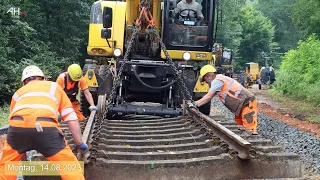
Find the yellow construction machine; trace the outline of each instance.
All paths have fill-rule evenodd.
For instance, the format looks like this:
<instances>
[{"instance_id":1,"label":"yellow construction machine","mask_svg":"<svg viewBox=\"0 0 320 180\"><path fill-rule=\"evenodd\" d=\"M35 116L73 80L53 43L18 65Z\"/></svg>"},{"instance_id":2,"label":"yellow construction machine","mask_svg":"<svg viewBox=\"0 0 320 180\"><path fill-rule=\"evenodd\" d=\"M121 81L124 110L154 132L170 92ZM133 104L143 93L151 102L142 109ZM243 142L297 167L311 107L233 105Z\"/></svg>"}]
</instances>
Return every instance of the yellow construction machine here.
<instances>
[{"instance_id":1,"label":"yellow construction machine","mask_svg":"<svg viewBox=\"0 0 320 180\"><path fill-rule=\"evenodd\" d=\"M233 55L233 50L223 47L221 43L216 43L214 44L213 53L213 57L214 65L217 69L218 73L232 78L233 74L233 64L232 64L234 53Z\"/></svg>"},{"instance_id":2,"label":"yellow construction machine","mask_svg":"<svg viewBox=\"0 0 320 180\"><path fill-rule=\"evenodd\" d=\"M214 27L214 17L216 4L216 0L197 0L201 13L192 9L177 9L179 3L184 3L180 0L127 0L125 1L96 1L91 8L89 31L89 39L87 51L93 58L87 59L84 67L85 77L96 100L101 97L106 101L108 117L121 116L129 114L154 115L168 117L181 115L181 105L184 99L198 99L208 92L209 86L205 83L201 83L198 77L200 68L212 60L212 54ZM82 111L88 115L85 98L81 98ZM207 115L210 111L210 102L200 110ZM151 106L145 102L157 103L157 105ZM106 108L104 103L101 107Z\"/></svg>"},{"instance_id":3,"label":"yellow construction machine","mask_svg":"<svg viewBox=\"0 0 320 180\"><path fill-rule=\"evenodd\" d=\"M249 62L251 63L246 63L245 77L244 80L245 78L244 86L247 88L251 87L251 86L257 82L258 78L260 78L260 73L259 64L257 63Z\"/></svg>"}]
</instances>

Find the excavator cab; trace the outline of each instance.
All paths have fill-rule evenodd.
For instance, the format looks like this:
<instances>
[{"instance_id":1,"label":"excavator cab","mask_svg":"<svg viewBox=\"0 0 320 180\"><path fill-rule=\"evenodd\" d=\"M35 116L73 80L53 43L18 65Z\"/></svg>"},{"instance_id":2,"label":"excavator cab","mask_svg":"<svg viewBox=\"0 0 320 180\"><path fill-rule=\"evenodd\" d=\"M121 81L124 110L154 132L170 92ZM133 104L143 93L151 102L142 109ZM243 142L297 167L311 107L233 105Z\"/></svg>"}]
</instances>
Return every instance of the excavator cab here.
<instances>
[{"instance_id":1,"label":"excavator cab","mask_svg":"<svg viewBox=\"0 0 320 180\"><path fill-rule=\"evenodd\" d=\"M188 98L187 91L191 92L191 98L195 100L201 98L209 89L209 84L199 82L199 69L212 60L212 48L214 24L215 0L193 0L193 4L185 5L186 0L153 0L145 1L141 0L111 1L99 0L92 5L91 10L89 29L89 40L87 51L93 58L92 62L85 65L84 70L94 68L99 81L97 90L99 95L105 95L109 105L108 114L124 115L133 113L158 115L168 117L181 115L181 106L183 98ZM146 102L156 103L161 105L155 108L141 104ZM107 65L112 58L115 62L115 72ZM205 111L208 116L210 110L209 102ZM140 102L139 106L133 103ZM118 81L114 86L113 81Z\"/></svg>"},{"instance_id":2,"label":"excavator cab","mask_svg":"<svg viewBox=\"0 0 320 180\"><path fill-rule=\"evenodd\" d=\"M196 1L191 5L186 5L184 0L164 0L164 5L162 15L163 15L162 30L162 39L166 46L170 56L174 59L179 60L206 61L210 61L212 56L213 36L213 26L215 1L209 0L200 0ZM161 56L163 59L166 58L162 52Z\"/></svg>"}]
</instances>

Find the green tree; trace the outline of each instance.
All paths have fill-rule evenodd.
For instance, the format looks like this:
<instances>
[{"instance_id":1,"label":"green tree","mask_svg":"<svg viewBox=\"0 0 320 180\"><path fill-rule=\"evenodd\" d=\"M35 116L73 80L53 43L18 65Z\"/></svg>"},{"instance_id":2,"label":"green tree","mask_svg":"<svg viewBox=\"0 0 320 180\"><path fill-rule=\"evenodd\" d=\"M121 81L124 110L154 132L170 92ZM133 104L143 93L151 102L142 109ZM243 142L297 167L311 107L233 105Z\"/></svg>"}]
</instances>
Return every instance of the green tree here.
<instances>
[{"instance_id":1,"label":"green tree","mask_svg":"<svg viewBox=\"0 0 320 180\"><path fill-rule=\"evenodd\" d=\"M227 0L229 1L224 1L220 2L218 10L218 20L216 17L216 24L218 27L217 37L217 41L221 43L226 47L233 49L237 49L237 48L240 44L242 31L242 27L239 22L240 20L239 15L240 17L241 8L244 7L245 3L238 0Z\"/></svg>"},{"instance_id":2,"label":"green tree","mask_svg":"<svg viewBox=\"0 0 320 180\"><path fill-rule=\"evenodd\" d=\"M44 72L49 80L55 80L59 73L72 62L79 62L80 59L87 54L85 48L88 36L88 27L90 8L92 1L83 1L33 0L26 0L22 1L16 0L2 0L0 3L0 70L1 75L0 80L0 104L9 101L14 91L21 86L20 78L23 68L29 65L38 65ZM26 16L13 17L7 12L10 7L20 7L21 11L27 12Z\"/></svg>"},{"instance_id":3,"label":"green tree","mask_svg":"<svg viewBox=\"0 0 320 180\"><path fill-rule=\"evenodd\" d=\"M264 60L262 60L261 55L262 51L263 52L269 53L276 48L277 44L273 41L274 35L274 26L271 21L271 20L264 16L263 16L261 12L254 9L252 5L248 4L246 7L241 10L240 19L240 24L242 27L241 41L239 47L239 56L237 59L237 63L239 67L244 67L246 62L257 62L264 65Z\"/></svg>"},{"instance_id":4,"label":"green tree","mask_svg":"<svg viewBox=\"0 0 320 180\"><path fill-rule=\"evenodd\" d=\"M88 38L88 29L91 1L85 1L47 0L26 0L22 7L28 9L28 15L25 19L37 32L38 36L42 41L46 42L50 49L57 53L58 56L68 61L67 63L79 61L79 57L83 54L80 53L86 54L86 52L80 52L80 49L85 46Z\"/></svg>"},{"instance_id":5,"label":"green tree","mask_svg":"<svg viewBox=\"0 0 320 180\"><path fill-rule=\"evenodd\" d=\"M254 4L255 8L263 13L263 15L269 18L275 26L275 30L274 41L278 43L279 45L279 50L276 52L283 53L290 49L295 48L299 39L299 32L294 23L292 17L292 5L297 1L295 0L291 0L271 1L259 0L258 2Z\"/></svg>"},{"instance_id":6,"label":"green tree","mask_svg":"<svg viewBox=\"0 0 320 180\"><path fill-rule=\"evenodd\" d=\"M221 43L222 43L223 47L225 47L229 49L232 49L234 53L233 63L236 64L238 55L238 48L242 39L241 34L242 36L242 27L240 23L240 18L241 9L245 6L246 2L245 0L220 0L217 4L218 7L216 16L215 21L217 27L216 42Z\"/></svg>"},{"instance_id":7,"label":"green tree","mask_svg":"<svg viewBox=\"0 0 320 180\"><path fill-rule=\"evenodd\" d=\"M319 36L320 34L320 12L319 10L320 6L320 2L317 0L296 0L296 3L292 6L293 12L293 17L294 21L298 27L301 32L301 38L304 39L313 33L314 33Z\"/></svg>"},{"instance_id":8,"label":"green tree","mask_svg":"<svg viewBox=\"0 0 320 180\"><path fill-rule=\"evenodd\" d=\"M1 73L0 80L0 106L4 103L9 101L15 88L16 76L14 69L16 62L14 58L11 57L15 56L15 49L12 45L14 40L12 36L11 32L16 30L20 27L17 26L18 20L12 17L11 13L7 13L10 8L15 6L19 2L17 1L4 0L0 2L0 60L0 75ZM18 54L19 57L20 50Z\"/></svg>"}]
</instances>

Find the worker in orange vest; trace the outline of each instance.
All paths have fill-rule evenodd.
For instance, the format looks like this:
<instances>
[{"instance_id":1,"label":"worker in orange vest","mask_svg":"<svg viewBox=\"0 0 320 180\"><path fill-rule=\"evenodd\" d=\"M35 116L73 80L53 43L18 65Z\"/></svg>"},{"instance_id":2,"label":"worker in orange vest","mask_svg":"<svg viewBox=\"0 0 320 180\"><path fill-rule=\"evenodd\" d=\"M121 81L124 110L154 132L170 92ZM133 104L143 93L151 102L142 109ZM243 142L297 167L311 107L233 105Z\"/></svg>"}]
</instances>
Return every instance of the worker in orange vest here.
<instances>
[{"instance_id":1,"label":"worker in orange vest","mask_svg":"<svg viewBox=\"0 0 320 180\"><path fill-rule=\"evenodd\" d=\"M97 112L98 108L94 105L94 101L92 95L88 89L88 86L85 80L82 76L83 76L83 72L81 68L78 64L73 64L68 67L68 68L67 72L64 72L60 74L56 81L64 90L68 96L77 115L79 121L84 120L86 119L80 110L80 105L76 97L79 91L79 87L80 87L84 94L87 100L90 105L89 110L91 111L96 110Z\"/></svg>"},{"instance_id":2,"label":"worker in orange vest","mask_svg":"<svg viewBox=\"0 0 320 180\"><path fill-rule=\"evenodd\" d=\"M199 107L211 101L212 98L217 94L220 100L235 116L235 120L237 124L242 125L247 129L251 130L253 135L257 135L257 116L258 106L257 108L258 103L254 95L235 80L231 78L217 73L216 69L211 65L206 65L200 69L200 77L202 82L204 81L210 85L210 89L208 93L203 97L197 101L193 103L189 103L189 107Z\"/></svg>"},{"instance_id":3,"label":"worker in orange vest","mask_svg":"<svg viewBox=\"0 0 320 180\"><path fill-rule=\"evenodd\" d=\"M89 148L86 143L82 142L82 138L80 126L75 112L69 99L61 87L57 83L45 80L45 76L41 70L36 66L27 66L23 71L21 80L23 84L23 86L15 92L12 98L10 106L9 127L6 141L4 145L0 162L0 179L3 180L9 179L16 180L16 175L9 174L5 174L9 162L16 161L20 161L25 155L27 150L35 150L43 155L48 161L55 162L67 161L74 162L74 165L81 166L67 143L61 130L59 127L58 118L58 114L60 113L62 120L66 122L72 134L77 149L81 149L85 150ZM65 171L57 171L60 173L62 180L77 179L84 179L83 173L83 169L75 174L77 175L72 175Z\"/></svg>"}]
</instances>

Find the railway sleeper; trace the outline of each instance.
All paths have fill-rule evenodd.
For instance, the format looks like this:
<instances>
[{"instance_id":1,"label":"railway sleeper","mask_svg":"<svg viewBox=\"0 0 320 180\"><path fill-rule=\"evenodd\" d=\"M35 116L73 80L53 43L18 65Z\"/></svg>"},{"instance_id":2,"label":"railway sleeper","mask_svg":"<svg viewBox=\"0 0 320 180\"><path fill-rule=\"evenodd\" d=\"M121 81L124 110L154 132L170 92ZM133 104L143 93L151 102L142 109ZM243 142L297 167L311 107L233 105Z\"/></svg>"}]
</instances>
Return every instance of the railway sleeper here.
<instances>
[{"instance_id":1,"label":"railway sleeper","mask_svg":"<svg viewBox=\"0 0 320 180\"><path fill-rule=\"evenodd\" d=\"M219 137L204 135L206 131L199 124L195 124L184 117L159 119L153 118L148 119L148 116L141 116L136 119L134 115L124 120L105 120L103 123L97 122L95 127L90 136L89 141L89 146L92 153L91 162L85 166L85 176L89 176L93 179L101 179L101 175L108 176L108 179L185 179L250 179L273 178L298 178L302 176L301 163L297 154L285 153L281 146L273 145L271 140L265 139L260 136L253 136L247 131L233 121L224 121L218 117L214 117L214 120L251 143L254 152L249 160L242 160L231 154L235 151L225 148L228 147ZM61 123L68 144L73 147L73 138L65 123ZM80 122L83 133L85 126L85 122ZM33 159L41 158L41 154L36 154Z\"/></svg>"},{"instance_id":2,"label":"railway sleeper","mask_svg":"<svg viewBox=\"0 0 320 180\"><path fill-rule=\"evenodd\" d=\"M154 152L155 151L137 152L120 152L110 151L100 150L98 151L100 159L101 158L111 159L118 160L140 160L138 161L147 160L173 160L186 159L202 157L211 156L216 156L226 152L223 150L218 146L214 146L209 148L195 149L179 151L164 151L158 150Z\"/></svg>"},{"instance_id":3,"label":"railway sleeper","mask_svg":"<svg viewBox=\"0 0 320 180\"><path fill-rule=\"evenodd\" d=\"M217 156L210 156L194 158L167 160L143 160L139 161L135 160L113 160L102 158L98 158L95 166L91 166L87 168L86 174L90 175L91 178L99 177L98 173L108 174L108 179L139 179L143 180L150 179L185 179L189 180L198 179L252 179L271 178L288 177L290 178L301 177L300 170L300 162L290 157L285 160L279 160L273 159L262 161L258 159L251 159L247 161L240 160L237 158L231 158L230 155L224 153Z\"/></svg>"}]
</instances>

